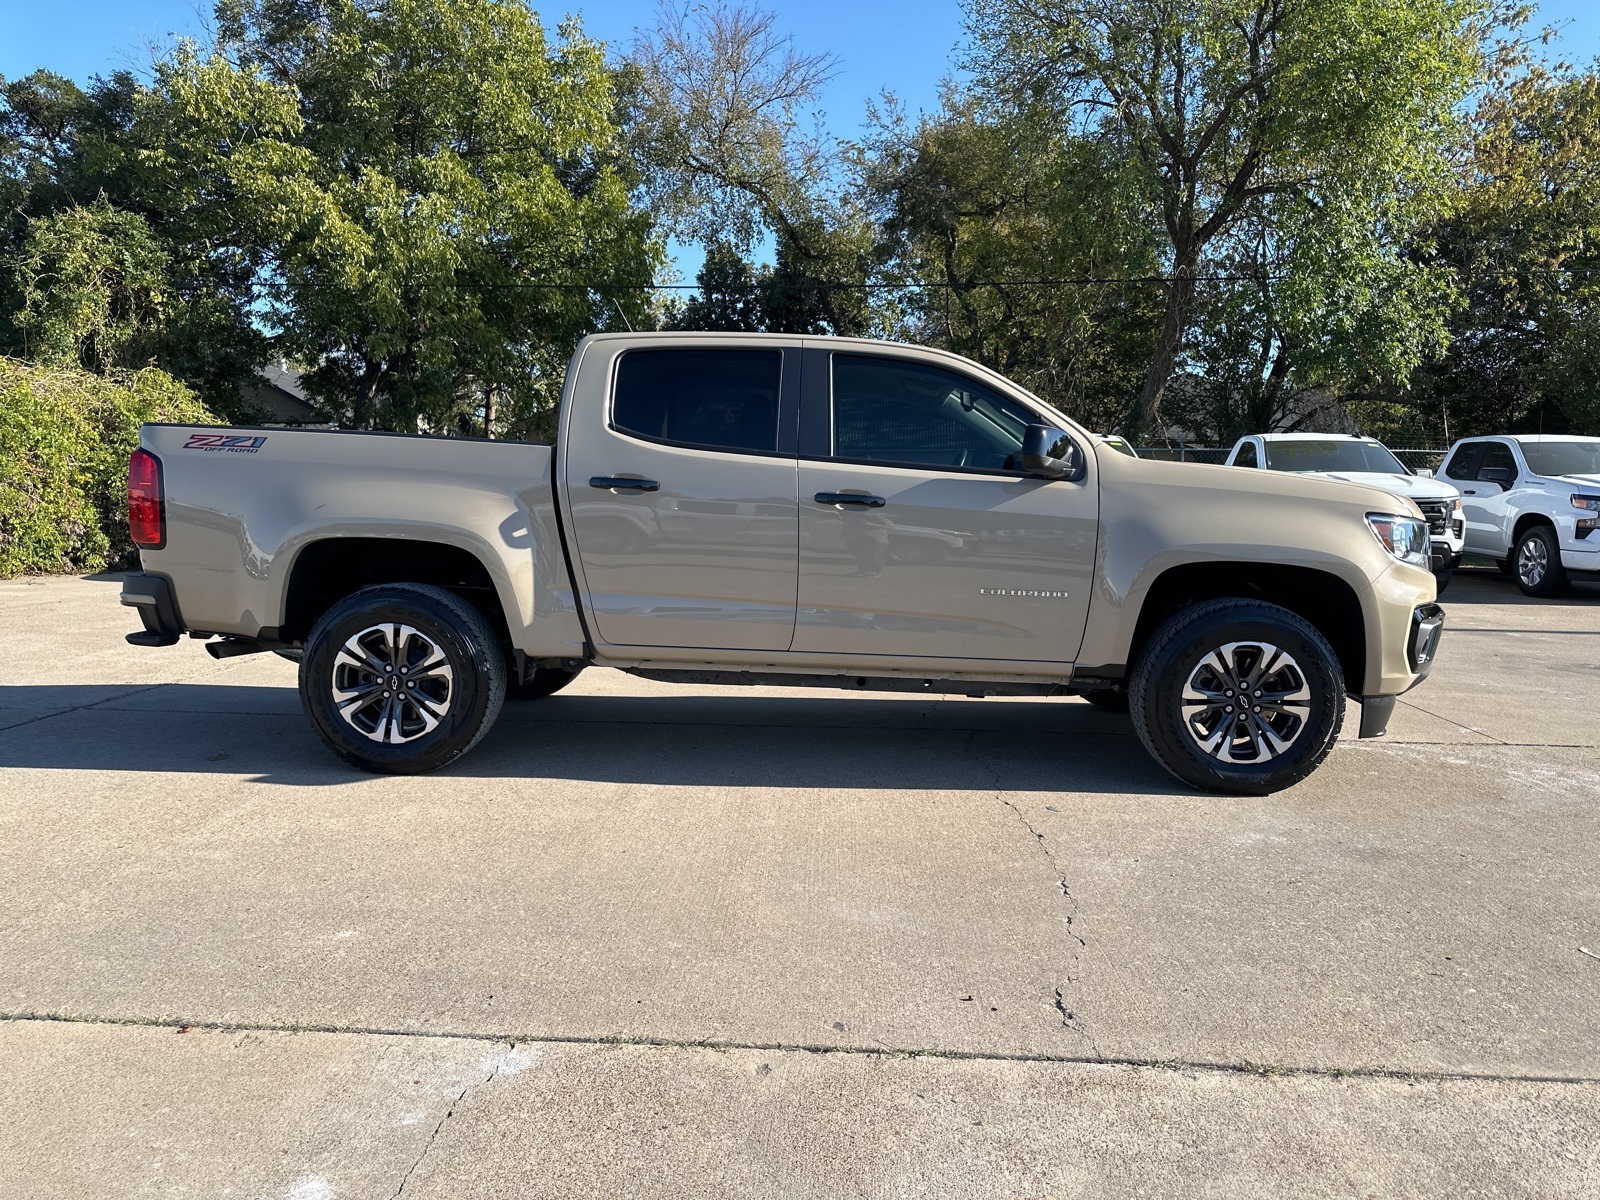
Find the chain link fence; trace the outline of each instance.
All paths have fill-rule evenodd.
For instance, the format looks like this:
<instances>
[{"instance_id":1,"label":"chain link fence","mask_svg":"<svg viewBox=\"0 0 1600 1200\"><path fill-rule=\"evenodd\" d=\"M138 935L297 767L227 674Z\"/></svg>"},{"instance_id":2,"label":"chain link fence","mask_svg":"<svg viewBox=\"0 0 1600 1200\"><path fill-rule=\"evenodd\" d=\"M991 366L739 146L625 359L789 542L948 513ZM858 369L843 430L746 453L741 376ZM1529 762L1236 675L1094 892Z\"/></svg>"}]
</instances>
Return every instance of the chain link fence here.
<instances>
[{"instance_id":1,"label":"chain link fence","mask_svg":"<svg viewBox=\"0 0 1600 1200\"><path fill-rule=\"evenodd\" d=\"M1138 457L1166 461L1179 461L1220 465L1226 462L1232 447L1173 446L1137 447ZM1423 470L1437 472L1446 453L1446 449L1388 447L1412 471Z\"/></svg>"}]
</instances>

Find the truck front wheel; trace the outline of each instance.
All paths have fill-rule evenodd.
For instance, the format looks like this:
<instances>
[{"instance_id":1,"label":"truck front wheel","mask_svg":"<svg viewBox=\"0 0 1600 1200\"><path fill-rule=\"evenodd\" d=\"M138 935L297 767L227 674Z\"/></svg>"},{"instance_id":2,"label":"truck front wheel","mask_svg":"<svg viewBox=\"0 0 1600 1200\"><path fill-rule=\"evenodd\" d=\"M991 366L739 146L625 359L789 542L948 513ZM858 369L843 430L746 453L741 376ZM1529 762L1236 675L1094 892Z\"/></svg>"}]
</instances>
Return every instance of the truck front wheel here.
<instances>
[{"instance_id":1,"label":"truck front wheel","mask_svg":"<svg viewBox=\"0 0 1600 1200\"><path fill-rule=\"evenodd\" d=\"M417 584L390 584L363 589L334 605L317 622L307 640L299 669L301 705L317 734L336 755L355 766L378 773L417 774L443 766L464 754L489 730L506 696L506 669L502 647L485 617L468 603L442 588Z\"/></svg>"},{"instance_id":2,"label":"truck front wheel","mask_svg":"<svg viewBox=\"0 0 1600 1200\"><path fill-rule=\"evenodd\" d=\"M1227 599L1197 604L1171 617L1150 636L1131 674L1129 700L1136 732L1151 755L1176 777L1192 786L1220 793L1264 795L1286 788L1308 776L1330 752L1343 720L1346 696L1341 667L1326 639L1304 619L1279 606L1253 600Z\"/></svg>"}]
</instances>

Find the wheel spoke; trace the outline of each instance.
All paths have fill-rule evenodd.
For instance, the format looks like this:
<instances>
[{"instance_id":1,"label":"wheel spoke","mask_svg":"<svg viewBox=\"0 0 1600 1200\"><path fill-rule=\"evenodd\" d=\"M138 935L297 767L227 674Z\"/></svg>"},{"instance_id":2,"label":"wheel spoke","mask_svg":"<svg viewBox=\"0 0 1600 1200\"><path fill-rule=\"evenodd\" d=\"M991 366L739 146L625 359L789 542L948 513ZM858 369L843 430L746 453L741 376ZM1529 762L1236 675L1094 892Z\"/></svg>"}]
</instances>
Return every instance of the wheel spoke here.
<instances>
[{"instance_id":1,"label":"wheel spoke","mask_svg":"<svg viewBox=\"0 0 1600 1200\"><path fill-rule=\"evenodd\" d=\"M1266 762L1288 751L1295 744L1309 719L1312 702L1311 686L1291 653L1269 641L1227 642L1202 656L1187 679L1178 699L1179 710L1197 749L1208 756L1224 762L1241 765Z\"/></svg>"}]
</instances>

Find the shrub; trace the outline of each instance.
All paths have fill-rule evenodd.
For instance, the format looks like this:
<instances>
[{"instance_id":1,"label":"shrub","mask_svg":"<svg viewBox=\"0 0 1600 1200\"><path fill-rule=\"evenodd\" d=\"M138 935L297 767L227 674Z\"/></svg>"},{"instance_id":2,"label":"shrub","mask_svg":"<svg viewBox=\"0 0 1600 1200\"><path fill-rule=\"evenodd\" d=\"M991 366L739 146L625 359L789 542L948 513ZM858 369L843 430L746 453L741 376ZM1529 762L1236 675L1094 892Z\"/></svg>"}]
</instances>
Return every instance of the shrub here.
<instances>
[{"instance_id":1,"label":"shrub","mask_svg":"<svg viewBox=\"0 0 1600 1200\"><path fill-rule=\"evenodd\" d=\"M0 357L0 578L27 573L94 571L132 561L133 551L126 529L126 462L137 443L140 424L149 421L212 423L216 420L185 386L155 368L102 377L72 368L44 367Z\"/></svg>"}]
</instances>

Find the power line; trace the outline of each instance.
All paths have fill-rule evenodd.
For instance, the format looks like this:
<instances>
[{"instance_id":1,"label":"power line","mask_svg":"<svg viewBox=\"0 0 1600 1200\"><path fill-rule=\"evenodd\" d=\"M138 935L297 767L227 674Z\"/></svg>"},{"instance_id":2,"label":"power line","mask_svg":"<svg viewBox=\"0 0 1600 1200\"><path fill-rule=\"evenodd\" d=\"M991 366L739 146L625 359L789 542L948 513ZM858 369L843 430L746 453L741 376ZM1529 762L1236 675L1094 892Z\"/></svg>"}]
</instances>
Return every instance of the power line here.
<instances>
[{"instance_id":1,"label":"power line","mask_svg":"<svg viewBox=\"0 0 1600 1200\"><path fill-rule=\"evenodd\" d=\"M1212 275L1183 277L1159 275L1119 277L998 280L903 282L770 281L721 289L728 291L757 291L764 287L810 290L886 291L917 290L960 290L981 287L1074 286L1118 285L1138 283L1171 283L1185 277L1189 282L1257 283L1277 281L1289 277L1283 273L1264 276L1240 276ZM447 286L477 290L553 290L598 291L638 290L655 291L704 291L698 283L589 282L488 282L450 280Z\"/></svg>"}]
</instances>

